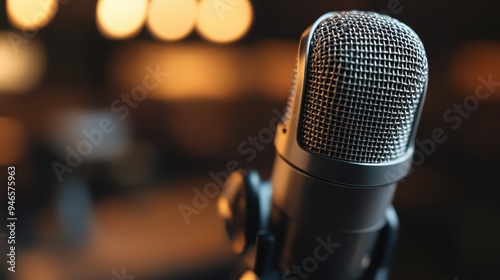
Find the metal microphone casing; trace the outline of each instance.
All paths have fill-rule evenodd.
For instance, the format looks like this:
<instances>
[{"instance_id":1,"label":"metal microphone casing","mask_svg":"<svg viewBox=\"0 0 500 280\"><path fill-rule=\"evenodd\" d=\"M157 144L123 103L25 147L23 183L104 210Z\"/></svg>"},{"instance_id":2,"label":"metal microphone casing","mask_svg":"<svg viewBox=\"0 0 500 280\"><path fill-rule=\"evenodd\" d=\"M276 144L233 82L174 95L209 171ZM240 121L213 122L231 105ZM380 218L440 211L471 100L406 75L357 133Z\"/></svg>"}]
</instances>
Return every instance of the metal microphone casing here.
<instances>
[{"instance_id":1,"label":"metal microphone casing","mask_svg":"<svg viewBox=\"0 0 500 280\"><path fill-rule=\"evenodd\" d=\"M353 11L354 12L329 13L322 16L303 34L300 42L295 76L287 116L277 127L275 145L277 154L271 180L273 187L273 224L280 241L278 263L286 279L302 279L306 274L308 279L358 279L364 276L374 261L372 259L380 231L386 224L386 214L391 205L397 182L404 178L410 172L414 148L414 141L427 83L427 62L421 42L409 27L387 17L376 14ZM415 54L422 60L414 79L405 82L415 81L414 94L403 101L410 105L405 119L399 125L409 132L390 135L391 131L376 137L387 137L387 141L382 141L388 148L395 147L390 141L405 141L397 147L404 146L399 152L372 156L355 157L356 147L346 148L347 152L331 156L320 149L313 149L304 144L304 124L306 95L310 93L310 58L317 53L318 49L313 49L315 32L325 24L346 20L347 32L356 24L356 20L363 22L364 18L381 22L382 28L396 26L395 30L401 29L405 36L413 36L410 40L417 52L421 51L425 57L420 58L421 53ZM314 263L314 254L318 238L330 238L340 246L325 260ZM327 61L325 69L342 73L343 64ZM332 56L337 60L336 50L342 55L342 50L338 50L334 39L327 38L327 43L332 43ZM351 110L358 110L367 103L351 101ZM352 144L370 140L359 137L345 142ZM400 80L395 74L387 78L395 84ZM349 128L341 126L332 134L344 132ZM302 276L292 271L303 265ZM353 79L363 71L352 71ZM343 34L343 38L347 43L349 34ZM359 94L346 90L343 94ZM337 36L328 30L327 36ZM364 116L352 114L361 120ZM331 109L330 115L339 111ZM372 112L372 119L379 115ZM392 98L387 93L384 98ZM384 150L383 144L378 150ZM358 160L349 160L350 156ZM372 34L367 34L368 41ZM398 94L403 91L393 91ZM321 136L321 132L314 132Z\"/></svg>"}]
</instances>

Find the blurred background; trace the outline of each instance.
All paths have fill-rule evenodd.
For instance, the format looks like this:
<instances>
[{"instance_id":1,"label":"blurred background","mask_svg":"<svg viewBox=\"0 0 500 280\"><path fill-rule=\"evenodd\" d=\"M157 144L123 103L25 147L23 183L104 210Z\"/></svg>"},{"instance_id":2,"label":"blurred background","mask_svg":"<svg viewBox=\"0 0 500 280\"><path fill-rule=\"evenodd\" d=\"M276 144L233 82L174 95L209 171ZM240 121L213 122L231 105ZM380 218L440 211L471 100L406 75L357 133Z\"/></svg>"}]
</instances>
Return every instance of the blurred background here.
<instances>
[{"instance_id":1,"label":"blurred background","mask_svg":"<svg viewBox=\"0 0 500 280\"><path fill-rule=\"evenodd\" d=\"M7 273L6 256L2 253L0 277L13 280L122 279L127 275L140 279L227 279L238 260L231 252L221 219L217 215L217 197L208 197L199 209L193 203L195 190L214 180L210 174L225 171L229 162L243 168L257 168L266 179L270 174L274 157L271 121L285 106L300 36L318 17L329 11L370 10L386 13L406 23L418 33L425 45L430 65L430 80L418 136L420 140L431 138L433 129L443 129L448 137L416 165L415 172L399 186L395 200L401 223L401 233L392 279L500 279L500 193L498 178L500 151L500 84L500 41L498 18L500 2L491 0L464 1L394 0L312 1L290 0L6 0L0 7L0 166L0 182L7 182L7 166L16 165L17 273ZM7 251L6 240L0 235L1 253ZM3 205L7 205L6 190L0 196ZM474 98L478 89L487 99ZM3 221L7 211L0 210Z\"/></svg>"}]
</instances>

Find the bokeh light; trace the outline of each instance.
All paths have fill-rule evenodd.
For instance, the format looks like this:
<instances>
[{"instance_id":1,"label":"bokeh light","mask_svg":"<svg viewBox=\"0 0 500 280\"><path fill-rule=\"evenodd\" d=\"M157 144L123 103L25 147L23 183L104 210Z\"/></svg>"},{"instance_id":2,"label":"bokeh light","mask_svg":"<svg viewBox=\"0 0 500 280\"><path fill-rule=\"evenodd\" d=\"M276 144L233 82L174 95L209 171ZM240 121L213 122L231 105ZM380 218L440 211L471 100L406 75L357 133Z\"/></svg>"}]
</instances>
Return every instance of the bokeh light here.
<instances>
[{"instance_id":1,"label":"bokeh light","mask_svg":"<svg viewBox=\"0 0 500 280\"><path fill-rule=\"evenodd\" d=\"M259 278L253 271L249 270L247 271L243 274L239 280L259 280Z\"/></svg>"},{"instance_id":2,"label":"bokeh light","mask_svg":"<svg viewBox=\"0 0 500 280\"><path fill-rule=\"evenodd\" d=\"M27 135L25 127L23 123L19 120L15 118L7 117L0 117L0 165L9 165L17 163L21 160L25 153L27 142Z\"/></svg>"},{"instance_id":3,"label":"bokeh light","mask_svg":"<svg viewBox=\"0 0 500 280\"><path fill-rule=\"evenodd\" d=\"M215 46L202 43L183 43L168 45L158 43L138 42L124 47L113 59L110 72L117 83L125 88L132 87L142 82L144 75L148 73L145 69L145 65L150 65L154 68L158 67L162 71L170 75L148 94L148 98L172 101L200 99L219 100L225 100L237 97L241 89L241 82L238 77L243 64L238 58L238 51L228 46Z\"/></svg>"},{"instance_id":4,"label":"bokeh light","mask_svg":"<svg viewBox=\"0 0 500 280\"><path fill-rule=\"evenodd\" d=\"M246 0L227 1L213 0L201 0L199 9L199 14L196 27L200 35L208 40L219 43L227 43L236 41L242 38L248 31L252 23L253 17L253 9L250 1Z\"/></svg>"},{"instance_id":5,"label":"bokeh light","mask_svg":"<svg viewBox=\"0 0 500 280\"><path fill-rule=\"evenodd\" d=\"M169 101L207 100L224 100L239 99L249 95L256 96L283 102L287 99L295 61L297 54L297 47L295 41L266 40L258 43L244 46L232 45L218 45L195 42L189 42L167 45L156 42L134 42L120 48L111 59L109 72L110 78L116 86L125 90L142 83L145 73L145 65L155 66L170 75L148 94L148 98Z\"/></svg>"},{"instance_id":6,"label":"bokeh light","mask_svg":"<svg viewBox=\"0 0 500 280\"><path fill-rule=\"evenodd\" d=\"M96 18L98 27L101 33L105 36L112 39L123 39L135 36L141 29L146 19L148 3L148 0L100 0L97 4Z\"/></svg>"},{"instance_id":7,"label":"bokeh light","mask_svg":"<svg viewBox=\"0 0 500 280\"><path fill-rule=\"evenodd\" d=\"M31 30L38 29L45 26L50 22L57 12L58 8L58 0L6 0L6 8L9 21L16 28L24 30Z\"/></svg>"},{"instance_id":8,"label":"bokeh light","mask_svg":"<svg viewBox=\"0 0 500 280\"><path fill-rule=\"evenodd\" d=\"M251 75L253 90L275 100L283 102L287 99L290 87L290 84L297 54L297 47L295 42L291 42L274 40L272 41L263 41L256 44L253 56L248 58L253 60L252 62L248 61L247 63L251 63L255 69Z\"/></svg>"},{"instance_id":9,"label":"bokeh light","mask_svg":"<svg viewBox=\"0 0 500 280\"><path fill-rule=\"evenodd\" d=\"M496 81L500 75L500 46L500 42L488 41L471 41L457 46L451 57L448 74L450 86L456 93L466 97L475 93L477 88L480 87L479 92L486 94L487 89L483 87L481 80L487 80L489 76L493 76L492 80ZM497 91L491 91L490 97L480 102L500 102L500 95Z\"/></svg>"},{"instance_id":10,"label":"bokeh light","mask_svg":"<svg viewBox=\"0 0 500 280\"><path fill-rule=\"evenodd\" d=\"M97 161L113 160L121 157L130 149L130 135L128 123L123 121L116 115L107 111L76 111L62 110L53 112L51 118L51 145L54 151L61 156L66 156L72 154L76 162Z\"/></svg>"},{"instance_id":11,"label":"bokeh light","mask_svg":"<svg viewBox=\"0 0 500 280\"><path fill-rule=\"evenodd\" d=\"M165 54L163 61L167 72L173 73L171 78L168 81L161 84L159 89L166 93L159 98L172 99L189 99L189 97L202 98L210 98L223 99L230 98L238 88L236 72L232 71L237 65L234 60L234 55L228 50L224 53L214 49L198 47L195 45L187 45L182 48L174 47L170 49L171 55Z\"/></svg>"},{"instance_id":12,"label":"bokeh light","mask_svg":"<svg viewBox=\"0 0 500 280\"><path fill-rule=\"evenodd\" d=\"M30 90L37 85L45 69L46 59L44 50L40 42L34 39L28 39L17 33L10 31L4 31L0 33L0 93L8 94L17 93L22 93Z\"/></svg>"},{"instance_id":13,"label":"bokeh light","mask_svg":"<svg viewBox=\"0 0 500 280\"><path fill-rule=\"evenodd\" d=\"M187 36L194 28L198 10L196 0L152 0L150 6L147 23L148 28L152 35L161 40L165 40L172 41L181 39Z\"/></svg>"}]
</instances>

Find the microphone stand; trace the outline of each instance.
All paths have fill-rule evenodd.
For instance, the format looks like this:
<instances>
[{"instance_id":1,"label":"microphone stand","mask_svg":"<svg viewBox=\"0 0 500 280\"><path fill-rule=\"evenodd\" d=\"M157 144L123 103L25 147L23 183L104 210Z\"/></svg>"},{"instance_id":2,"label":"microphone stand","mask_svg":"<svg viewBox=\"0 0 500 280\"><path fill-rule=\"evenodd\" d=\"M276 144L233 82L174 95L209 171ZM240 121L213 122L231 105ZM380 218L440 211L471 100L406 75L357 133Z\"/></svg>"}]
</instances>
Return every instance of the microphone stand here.
<instances>
[{"instance_id":1,"label":"microphone stand","mask_svg":"<svg viewBox=\"0 0 500 280\"><path fill-rule=\"evenodd\" d=\"M243 272L238 272L238 280L278 280L287 279L279 267L279 258L278 253L279 237L271 227L272 203L272 187L270 181L261 181L258 172L254 170L241 170L231 174L224 187L225 191L219 200L219 211L225 219L228 234L233 243L233 249L243 257ZM391 265L396 245L399 226L398 216L392 204L385 212L385 225L381 230L371 262L364 275L359 279L345 279L348 280L388 280Z\"/></svg>"}]
</instances>

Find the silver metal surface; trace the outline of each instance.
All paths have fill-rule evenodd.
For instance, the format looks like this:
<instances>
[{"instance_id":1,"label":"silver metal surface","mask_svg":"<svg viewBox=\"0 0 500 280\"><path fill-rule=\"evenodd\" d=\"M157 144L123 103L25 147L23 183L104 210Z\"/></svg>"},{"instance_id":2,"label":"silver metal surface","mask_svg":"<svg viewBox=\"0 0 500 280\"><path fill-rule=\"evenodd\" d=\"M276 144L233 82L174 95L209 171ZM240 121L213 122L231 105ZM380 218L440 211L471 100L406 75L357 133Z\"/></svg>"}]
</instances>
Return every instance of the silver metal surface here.
<instances>
[{"instance_id":1,"label":"silver metal surface","mask_svg":"<svg viewBox=\"0 0 500 280\"><path fill-rule=\"evenodd\" d=\"M381 163L393 161L405 156L418 116L419 103L425 90L428 69L425 51L420 39L410 28L398 21L387 16L368 12L351 11L332 14L320 22L312 32L307 60L304 90L301 103L301 117L298 127L298 143L310 152L331 158L350 162L369 163ZM295 70L290 100L293 100L297 75Z\"/></svg>"}]
</instances>

